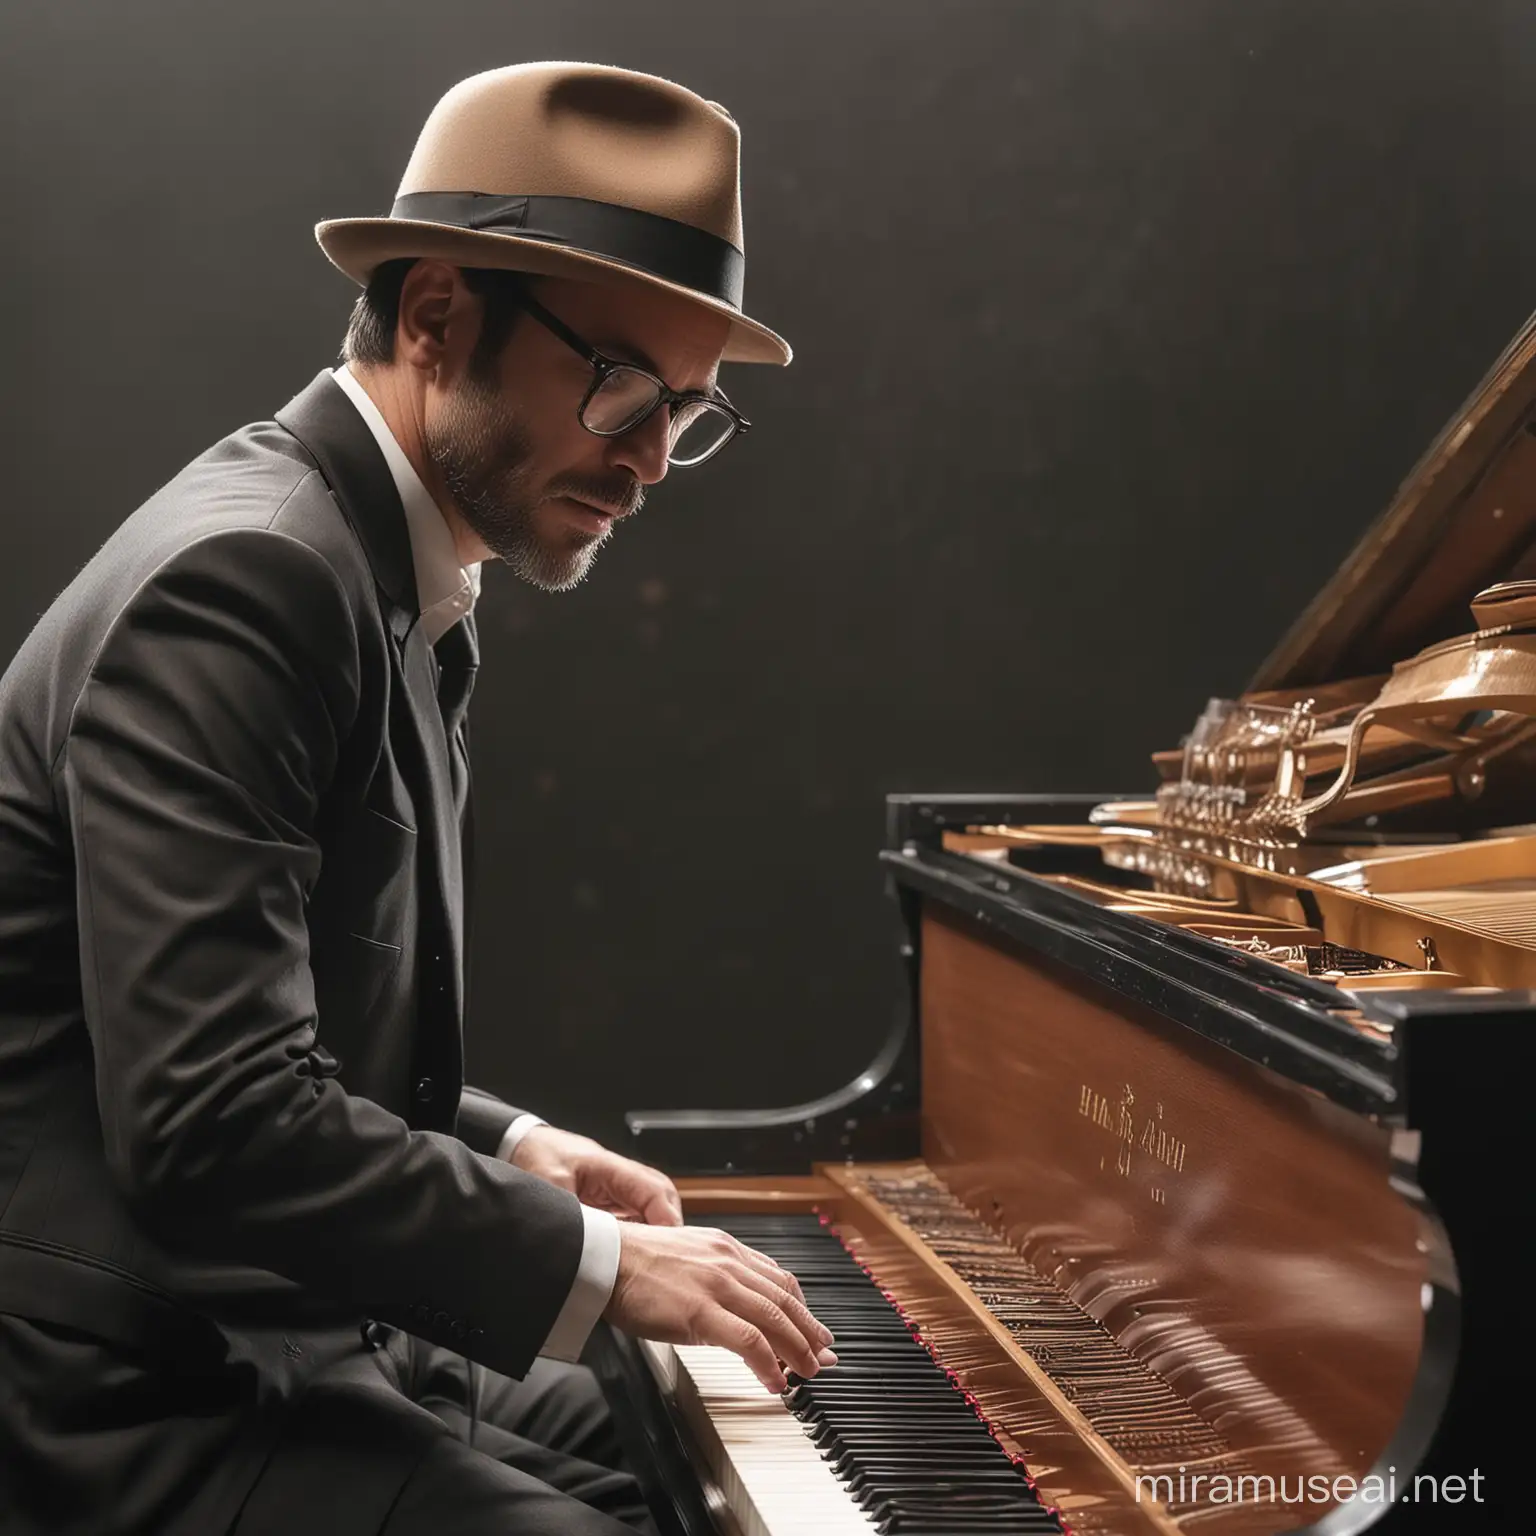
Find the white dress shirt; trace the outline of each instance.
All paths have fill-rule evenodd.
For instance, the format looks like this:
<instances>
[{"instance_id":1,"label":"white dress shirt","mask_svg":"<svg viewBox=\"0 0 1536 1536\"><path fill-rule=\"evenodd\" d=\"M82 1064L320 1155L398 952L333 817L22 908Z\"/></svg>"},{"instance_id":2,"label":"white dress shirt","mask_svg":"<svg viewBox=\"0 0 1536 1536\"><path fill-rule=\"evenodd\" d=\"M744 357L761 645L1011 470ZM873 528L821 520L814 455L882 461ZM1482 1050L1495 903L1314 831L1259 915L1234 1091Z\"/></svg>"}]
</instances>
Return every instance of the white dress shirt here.
<instances>
[{"instance_id":1,"label":"white dress shirt","mask_svg":"<svg viewBox=\"0 0 1536 1536\"><path fill-rule=\"evenodd\" d=\"M333 377L356 408L378 444L392 476L406 515L420 606L420 622L428 643L435 645L442 635L472 611L480 590L480 564L462 565L448 524L369 395L345 364L333 371ZM539 1354L563 1361L575 1361L610 1298L617 1274L621 1243L619 1222L610 1213L583 1205L584 1242L575 1282ZM509 1162L517 1145L530 1130L547 1122L532 1114L521 1114L511 1122L496 1154Z\"/></svg>"}]
</instances>

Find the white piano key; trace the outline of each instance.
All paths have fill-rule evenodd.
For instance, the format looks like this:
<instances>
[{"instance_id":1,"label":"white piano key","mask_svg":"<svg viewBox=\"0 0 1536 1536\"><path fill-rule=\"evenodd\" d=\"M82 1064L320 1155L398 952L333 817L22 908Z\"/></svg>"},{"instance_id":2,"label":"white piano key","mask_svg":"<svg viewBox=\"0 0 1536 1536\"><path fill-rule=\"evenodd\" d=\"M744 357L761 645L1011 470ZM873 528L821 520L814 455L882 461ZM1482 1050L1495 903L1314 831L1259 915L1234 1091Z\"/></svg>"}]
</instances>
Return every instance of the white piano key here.
<instances>
[{"instance_id":1,"label":"white piano key","mask_svg":"<svg viewBox=\"0 0 1536 1536\"><path fill-rule=\"evenodd\" d=\"M726 1505L744 1536L787 1536L815 1531L816 1536L870 1536L876 1521L859 1508L808 1437L803 1426L778 1397L767 1392L744 1362L728 1350L706 1346L670 1346L647 1343L644 1347L654 1372L688 1423Z\"/></svg>"}]
</instances>

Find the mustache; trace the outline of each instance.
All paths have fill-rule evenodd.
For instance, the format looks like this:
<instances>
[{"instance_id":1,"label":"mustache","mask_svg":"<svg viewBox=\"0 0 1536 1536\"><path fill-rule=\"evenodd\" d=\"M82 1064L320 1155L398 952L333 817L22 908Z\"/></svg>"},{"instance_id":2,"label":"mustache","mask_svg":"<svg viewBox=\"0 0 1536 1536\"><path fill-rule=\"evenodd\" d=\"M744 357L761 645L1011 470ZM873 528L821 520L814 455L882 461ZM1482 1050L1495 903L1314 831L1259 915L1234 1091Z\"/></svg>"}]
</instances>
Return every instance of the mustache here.
<instances>
[{"instance_id":1,"label":"mustache","mask_svg":"<svg viewBox=\"0 0 1536 1536\"><path fill-rule=\"evenodd\" d=\"M566 496L614 510L616 516L627 517L639 512L645 501L645 489L631 474L611 477L591 476L564 476L550 485L547 494L550 498Z\"/></svg>"}]
</instances>

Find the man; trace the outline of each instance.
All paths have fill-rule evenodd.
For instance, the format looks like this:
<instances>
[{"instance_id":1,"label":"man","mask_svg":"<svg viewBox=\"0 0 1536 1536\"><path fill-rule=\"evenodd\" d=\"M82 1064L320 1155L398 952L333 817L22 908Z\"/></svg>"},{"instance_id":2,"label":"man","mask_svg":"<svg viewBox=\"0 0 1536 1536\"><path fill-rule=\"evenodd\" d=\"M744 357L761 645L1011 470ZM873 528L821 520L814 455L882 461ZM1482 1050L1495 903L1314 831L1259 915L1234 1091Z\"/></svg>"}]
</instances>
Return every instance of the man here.
<instances>
[{"instance_id":1,"label":"man","mask_svg":"<svg viewBox=\"0 0 1536 1536\"><path fill-rule=\"evenodd\" d=\"M670 464L703 462L746 426L715 384L721 360L787 362L787 346L742 313L737 127L724 110L660 79L596 66L532 65L477 76L450 91L425 125L391 216L321 225L322 248L366 289L348 334L344 367L323 374L275 417L219 442L129 519L46 613L0 684L0 1530L18 1532L391 1536L617 1532L647 1520L588 1375L572 1364L599 1315L639 1336L716 1343L739 1351L770 1391L835 1359L791 1275L723 1234L685 1227L669 1179L460 1084L468 753L462 720L477 661L472 610L487 557L546 588L568 588Z\"/></svg>"}]
</instances>

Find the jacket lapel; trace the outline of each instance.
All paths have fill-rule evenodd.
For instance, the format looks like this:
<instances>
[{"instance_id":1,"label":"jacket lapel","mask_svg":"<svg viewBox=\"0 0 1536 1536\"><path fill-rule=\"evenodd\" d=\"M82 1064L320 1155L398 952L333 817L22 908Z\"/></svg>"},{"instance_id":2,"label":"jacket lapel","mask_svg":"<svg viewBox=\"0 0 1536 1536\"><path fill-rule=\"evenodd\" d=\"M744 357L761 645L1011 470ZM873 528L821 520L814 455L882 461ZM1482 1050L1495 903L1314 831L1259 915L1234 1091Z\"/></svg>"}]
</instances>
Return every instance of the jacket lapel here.
<instances>
[{"instance_id":1,"label":"jacket lapel","mask_svg":"<svg viewBox=\"0 0 1536 1536\"><path fill-rule=\"evenodd\" d=\"M423 975L441 975L456 1020L463 1016L463 854L452 755L457 749L446 733L438 696L439 668L417 619L419 608L409 534L404 511L386 461L366 424L327 370L276 415L277 422L299 440L314 459L346 519L364 547L380 593L382 611L394 642L411 724L410 740L394 742L416 797L418 841L424 892L435 894L444 925L445 956L433 952L439 945L430 933L424 933Z\"/></svg>"},{"instance_id":2,"label":"jacket lapel","mask_svg":"<svg viewBox=\"0 0 1536 1536\"><path fill-rule=\"evenodd\" d=\"M410 541L403 508L385 459L366 424L328 370L324 372L276 414L276 421L300 441L317 464L347 520L362 543L377 582L389 601L392 631L401 639L417 617L419 606Z\"/></svg>"}]
</instances>

